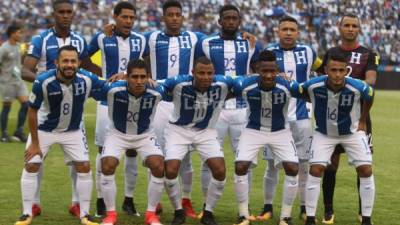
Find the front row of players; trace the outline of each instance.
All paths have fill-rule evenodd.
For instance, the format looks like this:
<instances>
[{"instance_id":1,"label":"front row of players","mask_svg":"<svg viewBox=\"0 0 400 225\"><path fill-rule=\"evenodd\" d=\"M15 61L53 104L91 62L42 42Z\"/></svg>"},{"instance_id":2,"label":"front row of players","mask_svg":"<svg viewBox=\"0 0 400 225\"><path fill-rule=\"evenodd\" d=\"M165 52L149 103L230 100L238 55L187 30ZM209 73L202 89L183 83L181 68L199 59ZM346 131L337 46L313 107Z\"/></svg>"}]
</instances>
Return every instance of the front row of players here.
<instances>
[{"instance_id":1,"label":"front row of players","mask_svg":"<svg viewBox=\"0 0 400 225\"><path fill-rule=\"evenodd\" d=\"M102 153L102 164L101 187L107 212L102 225L114 225L118 220L115 206L116 190L114 173L121 157L127 149L134 149L140 154L144 164L150 171L148 189L148 204L144 223L151 225L161 225L156 209L165 187L175 211L172 225L184 224L185 214L181 204L180 184L177 178L180 165L190 146L194 147L211 170L212 177L208 187L201 224L216 225L213 211L222 194L226 179L225 161L214 126L225 100L232 97L243 97L248 105L248 123L241 136L235 161L235 189L239 211L238 225L250 224L248 204L249 185L247 175L249 167L256 165L258 150L267 144L274 157L276 167L282 165L286 174L285 178L281 214L279 224L291 224L291 208L297 192L298 156L287 121L287 111L290 97L305 99L312 102L316 126L309 151L310 170L306 190L306 225L315 224L315 215L320 189L321 176L337 143L343 145L361 180L360 194L362 202L362 225L371 224L370 218L373 206L375 190L371 166L372 158L365 134L367 115L372 104L373 88L358 80L347 77L347 59L337 54L328 59L325 75L300 84L277 75L279 73L274 53L267 50L260 52L256 75L234 79L229 76L215 75L213 63L205 57L198 58L194 64L193 75L179 75L159 85L148 84L149 72L146 63L142 60L129 61L126 81L108 83L77 67L79 62L77 50L71 46L60 47L56 70L50 70L38 76L33 85L28 114L30 134L25 155L25 167L22 174L21 185L23 204L23 214L14 225L26 225L32 222L32 207L38 179L38 171L51 145L59 144L64 152L66 162L73 164L78 172L77 189L79 196L81 224L97 225L89 215L92 184L87 145L82 120L84 102L90 97L100 101L107 101L111 124L106 136ZM166 146L164 153L159 146L151 124L158 104L161 100L173 102L174 108L165 132Z\"/></svg>"}]
</instances>

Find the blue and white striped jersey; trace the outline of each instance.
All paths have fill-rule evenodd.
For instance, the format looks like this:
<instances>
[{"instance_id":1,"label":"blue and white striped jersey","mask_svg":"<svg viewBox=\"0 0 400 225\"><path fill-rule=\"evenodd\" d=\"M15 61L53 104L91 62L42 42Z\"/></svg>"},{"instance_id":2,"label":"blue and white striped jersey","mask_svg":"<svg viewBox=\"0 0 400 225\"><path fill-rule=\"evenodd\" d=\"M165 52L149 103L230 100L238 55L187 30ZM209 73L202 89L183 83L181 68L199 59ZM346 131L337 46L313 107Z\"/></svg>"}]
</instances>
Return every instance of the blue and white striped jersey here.
<instances>
[{"instance_id":1,"label":"blue and white striped jersey","mask_svg":"<svg viewBox=\"0 0 400 225\"><path fill-rule=\"evenodd\" d=\"M115 35L108 37L102 32L100 32L94 35L89 45L88 50L89 56L100 50L102 54L102 76L107 79L113 75L120 72L126 72L128 63L130 60L142 58L144 51L145 51L146 41L144 36L138 33L131 31L130 36L124 39L123 37Z\"/></svg>"},{"instance_id":2,"label":"blue and white striped jersey","mask_svg":"<svg viewBox=\"0 0 400 225\"><path fill-rule=\"evenodd\" d=\"M242 33L238 33L235 40L225 40L221 38L220 34L217 34L203 40L202 43L202 51L204 55L212 61L215 68L216 74L223 74L229 76L244 76L250 74L250 65L257 61L259 52L261 45L257 42L255 47L251 48L249 41L242 38ZM246 107L245 101L242 98L238 97L239 98L227 100L223 108L228 109L242 108Z\"/></svg>"},{"instance_id":3,"label":"blue and white striped jersey","mask_svg":"<svg viewBox=\"0 0 400 225\"><path fill-rule=\"evenodd\" d=\"M56 68L54 62L58 56L58 49L65 45L71 45L75 47L78 51L80 55L79 58L82 59L87 57L87 44L85 40L82 36L75 32L71 31L70 36L65 39L58 37L53 27L43 32L38 35L33 36L27 54L39 60L39 67L43 67L45 71Z\"/></svg>"},{"instance_id":4,"label":"blue and white striped jersey","mask_svg":"<svg viewBox=\"0 0 400 225\"><path fill-rule=\"evenodd\" d=\"M205 38L204 34L198 32L184 31L178 36L170 36L161 31L155 31L153 32L149 32L145 34L147 42L145 54L150 56L152 77L156 80L161 80L181 74L191 74L194 60L201 51L200 43L201 45L201 40Z\"/></svg>"},{"instance_id":5,"label":"blue and white striped jersey","mask_svg":"<svg viewBox=\"0 0 400 225\"><path fill-rule=\"evenodd\" d=\"M231 77L220 75L215 75L212 84L206 92L200 92L195 89L193 82L193 76L189 75L180 75L173 78L170 78L165 81L163 85L166 91L172 95L174 107L174 111L170 118L170 123L186 127L190 127L200 129L213 128L215 125L224 102L227 95L231 90L233 86L233 80Z\"/></svg>"},{"instance_id":6,"label":"blue and white striped jersey","mask_svg":"<svg viewBox=\"0 0 400 225\"><path fill-rule=\"evenodd\" d=\"M155 89L147 87L146 91L142 96L137 98L128 92L127 81L119 81L105 86L93 96L98 100L107 101L109 118L113 128L125 134L136 135L142 134L148 132L151 128L151 122L152 122L156 111L157 105L162 98L164 93L164 87L160 85Z\"/></svg>"},{"instance_id":7,"label":"blue and white striped jersey","mask_svg":"<svg viewBox=\"0 0 400 225\"><path fill-rule=\"evenodd\" d=\"M280 72L285 72L289 76L295 80L300 83L304 82L310 79L311 69L313 64L317 57L315 51L310 47L306 45L301 44L297 44L293 49L284 49L280 47L279 43L269 45L266 49L274 52L276 56ZM291 121L306 119L310 118L309 112L311 107L309 103L302 99L291 98L289 103L288 116L288 120Z\"/></svg>"},{"instance_id":8,"label":"blue and white striped jersey","mask_svg":"<svg viewBox=\"0 0 400 225\"><path fill-rule=\"evenodd\" d=\"M242 78L236 78L234 86L234 92L236 96L242 96L246 101L249 107L247 108L248 116L248 123L246 127L252 129L273 132L281 130L286 128L288 120L287 119L289 101L291 97L291 87L289 82L280 77L276 77L276 83L275 87L269 90L263 90L259 84L261 77L258 75Z\"/></svg>"},{"instance_id":9,"label":"blue and white striped jersey","mask_svg":"<svg viewBox=\"0 0 400 225\"><path fill-rule=\"evenodd\" d=\"M98 79L98 77L85 70L81 69L77 72L76 77L71 84L67 86L56 79L57 70L53 69L40 74L33 83L32 91L30 97L30 107L38 109L38 129L43 131L52 132L61 132L75 130L79 129L79 126L82 120L82 116L86 99L92 95L97 90L103 87L106 82Z\"/></svg>"},{"instance_id":10,"label":"blue and white striped jersey","mask_svg":"<svg viewBox=\"0 0 400 225\"><path fill-rule=\"evenodd\" d=\"M300 85L300 88L295 88L297 91L296 95L303 92L307 92L311 100L314 112L314 116L316 121L316 130L321 133L330 136L336 136L352 134L357 131L359 121L361 114L361 100L367 102L372 100L373 96L373 89L365 83L360 80L347 77L345 79L345 86L337 93L335 93L327 87L327 82L328 76L323 76L314 78Z\"/></svg>"},{"instance_id":11,"label":"blue and white striped jersey","mask_svg":"<svg viewBox=\"0 0 400 225\"><path fill-rule=\"evenodd\" d=\"M223 40L219 34L214 35L203 40L201 45L203 54L213 62L215 69L215 74L220 74L232 76L241 76L250 74L250 64L257 61L258 57L259 51L261 47L258 42L255 47L251 49L249 41L242 38L242 34L238 33L235 40Z\"/></svg>"}]
</instances>

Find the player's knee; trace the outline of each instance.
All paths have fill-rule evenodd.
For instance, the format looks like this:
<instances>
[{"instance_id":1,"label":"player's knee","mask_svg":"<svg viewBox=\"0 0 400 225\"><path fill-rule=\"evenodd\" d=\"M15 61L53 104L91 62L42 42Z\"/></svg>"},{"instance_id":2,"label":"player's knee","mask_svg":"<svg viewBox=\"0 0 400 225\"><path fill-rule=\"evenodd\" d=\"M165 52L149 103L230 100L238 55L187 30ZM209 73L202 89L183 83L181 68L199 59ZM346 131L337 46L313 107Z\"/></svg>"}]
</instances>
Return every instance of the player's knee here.
<instances>
[{"instance_id":1,"label":"player's knee","mask_svg":"<svg viewBox=\"0 0 400 225\"><path fill-rule=\"evenodd\" d=\"M359 177L370 177L372 174L372 167L369 165L360 165L362 166L358 166L356 170L357 170L357 173Z\"/></svg>"},{"instance_id":2,"label":"player's knee","mask_svg":"<svg viewBox=\"0 0 400 225\"><path fill-rule=\"evenodd\" d=\"M283 165L285 172L286 175L291 176L297 176L299 168L298 165L298 163L288 162L284 162Z\"/></svg>"},{"instance_id":3,"label":"player's knee","mask_svg":"<svg viewBox=\"0 0 400 225\"><path fill-rule=\"evenodd\" d=\"M146 164L150 170L152 175L156 177L160 178L164 177L165 170L163 158L160 156L154 156L157 158L148 158L150 159L146 160Z\"/></svg>"},{"instance_id":4,"label":"player's knee","mask_svg":"<svg viewBox=\"0 0 400 225\"><path fill-rule=\"evenodd\" d=\"M245 162L241 161L243 162L236 162L235 165L235 174L241 176L246 175L249 168L249 162Z\"/></svg>"},{"instance_id":5,"label":"player's knee","mask_svg":"<svg viewBox=\"0 0 400 225\"><path fill-rule=\"evenodd\" d=\"M88 162L75 162L74 165L77 172L78 173L89 173L90 171L90 163Z\"/></svg>"},{"instance_id":6,"label":"player's knee","mask_svg":"<svg viewBox=\"0 0 400 225\"><path fill-rule=\"evenodd\" d=\"M25 170L30 173L35 173L39 171L41 164L39 163L29 163L25 164Z\"/></svg>"},{"instance_id":7,"label":"player's knee","mask_svg":"<svg viewBox=\"0 0 400 225\"><path fill-rule=\"evenodd\" d=\"M181 163L177 160L170 160L165 163L165 175L167 179L175 179L178 175L180 164Z\"/></svg>"},{"instance_id":8,"label":"player's knee","mask_svg":"<svg viewBox=\"0 0 400 225\"><path fill-rule=\"evenodd\" d=\"M322 175L325 169L326 168L322 165L314 164L316 165L311 165L309 172L309 174L315 177L322 177Z\"/></svg>"},{"instance_id":9,"label":"player's knee","mask_svg":"<svg viewBox=\"0 0 400 225\"><path fill-rule=\"evenodd\" d=\"M221 181L225 180L226 176L226 171L225 166L220 165L218 166L213 167L212 171L212 175L214 179Z\"/></svg>"},{"instance_id":10,"label":"player's knee","mask_svg":"<svg viewBox=\"0 0 400 225\"><path fill-rule=\"evenodd\" d=\"M105 175L113 175L115 172L116 167L118 164L118 160L116 158L110 157L106 157L101 160L102 173Z\"/></svg>"},{"instance_id":11,"label":"player's knee","mask_svg":"<svg viewBox=\"0 0 400 225\"><path fill-rule=\"evenodd\" d=\"M126 157L136 157L137 155L137 151L133 149L128 149L125 153Z\"/></svg>"}]
</instances>

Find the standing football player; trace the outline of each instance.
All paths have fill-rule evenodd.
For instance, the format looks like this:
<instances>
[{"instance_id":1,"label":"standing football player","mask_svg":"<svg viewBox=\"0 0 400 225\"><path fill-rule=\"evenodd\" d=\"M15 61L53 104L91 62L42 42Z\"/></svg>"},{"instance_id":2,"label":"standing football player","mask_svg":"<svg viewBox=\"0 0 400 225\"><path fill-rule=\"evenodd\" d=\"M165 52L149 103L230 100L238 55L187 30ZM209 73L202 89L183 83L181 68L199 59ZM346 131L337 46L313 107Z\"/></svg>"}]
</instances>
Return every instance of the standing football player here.
<instances>
[{"instance_id":1,"label":"standing football player","mask_svg":"<svg viewBox=\"0 0 400 225\"><path fill-rule=\"evenodd\" d=\"M254 47L247 39L243 38L243 34L239 30L241 23L241 17L239 9L233 5L228 4L221 7L219 11L219 18L218 22L221 27L220 32L207 38L202 41L202 51L204 55L212 61L215 68L216 74L221 74L233 77L250 75L250 68L256 61L261 46L257 42ZM230 142L232 151L236 153L240 135L246 123L246 104L242 97L238 97L226 101L217 123L216 128L218 132L218 139L223 150L224 138L229 133ZM203 195L207 196L207 189L210 177L210 172L204 163L202 169L202 185ZM251 169L248 174L250 182L251 180Z\"/></svg>"},{"instance_id":2,"label":"standing football player","mask_svg":"<svg viewBox=\"0 0 400 225\"><path fill-rule=\"evenodd\" d=\"M88 51L89 55L93 55L100 50L102 57L102 76L107 79L116 74L126 72L127 66L130 60L142 58L145 49L146 41L144 36L138 33L132 31L136 15L136 9L132 3L123 1L116 4L113 11L113 16L115 23L113 33L109 37L103 32L96 33L89 44ZM96 167L97 211L96 216L105 216L105 205L101 191L101 154L110 121L107 115L108 108L106 102L102 101L97 104L96 120L95 143L98 148L98 153L96 157ZM122 208L128 215L139 216L134 203L133 194L135 188L138 171L137 158L136 160L137 153L134 149L130 149L125 152L125 164L124 172L125 177L124 196L125 196Z\"/></svg>"},{"instance_id":3,"label":"standing football player","mask_svg":"<svg viewBox=\"0 0 400 225\"><path fill-rule=\"evenodd\" d=\"M182 6L180 2L175 0L169 0L164 3L162 8L163 12L162 20L165 25L165 31L155 31L146 33L147 44L146 53L149 57L151 66L151 73L153 79L161 82L166 79L181 74L191 74L194 60L197 56L200 48L198 47L205 35L199 32L183 31L182 29L184 18L182 10ZM196 218L196 214L192 206L191 198L193 170L191 159L189 151L182 161L182 164L179 171L182 184L182 205L188 217ZM173 111L173 104L162 100L158 106L154 121L155 132L162 148L165 153L165 128L168 123L169 118Z\"/></svg>"},{"instance_id":4,"label":"standing football player","mask_svg":"<svg viewBox=\"0 0 400 225\"><path fill-rule=\"evenodd\" d=\"M312 48L297 41L299 34L299 26L297 20L291 17L284 17L279 21L278 28L279 43L272 44L266 48L272 51L276 54L279 71L284 73L292 79L300 83L309 80L312 71L313 65L316 61L316 54ZM299 162L299 179L300 213L305 220L305 187L308 174L308 158L307 151L309 147L309 143L312 133L311 123L309 114L310 106L306 101L302 99L292 98L289 103L288 116L288 120L298 154ZM273 213L273 201L279 176L279 171L274 165L273 156L267 146L264 152L264 159L268 159L268 165L264 175L264 205L263 210L257 218L260 220L267 220L271 218Z\"/></svg>"},{"instance_id":5,"label":"standing football player","mask_svg":"<svg viewBox=\"0 0 400 225\"><path fill-rule=\"evenodd\" d=\"M1 142L10 142L11 140L8 134L7 128L8 120L8 116L11 109L12 102L17 98L21 105L18 115L17 127L12 137L12 138L22 142L26 142L26 137L23 131L24 126L29 105L28 100L28 90L24 82L21 78L21 63L20 42L22 38L23 30L20 26L13 24L8 27L6 32L8 37L8 40L0 46L0 89L3 100L3 106L1 114Z\"/></svg>"},{"instance_id":6,"label":"standing football player","mask_svg":"<svg viewBox=\"0 0 400 225\"><path fill-rule=\"evenodd\" d=\"M55 0L52 4L53 11L52 15L55 22L54 27L44 31L38 35L33 36L28 51L27 56L25 56L22 68L22 78L27 81L32 82L36 79L37 72L43 70L56 69L55 61L58 56L58 49L66 45L71 45L75 47L79 53L79 57L82 61L80 66L95 72L97 67L92 65L90 60L83 60L87 55L87 44L83 36L71 30L71 25L75 14L73 2L69 0ZM79 212L79 197L76 190L76 184L77 174L74 167L70 165L70 172L72 183L72 203L69 209L69 213L70 213L78 218L80 217ZM40 204L40 194L41 180L43 173L44 165L42 164L39 170L37 190L35 196L35 204L33 204L33 216L40 215L41 211ZM70 160L66 157L66 163L69 164Z\"/></svg>"}]
</instances>

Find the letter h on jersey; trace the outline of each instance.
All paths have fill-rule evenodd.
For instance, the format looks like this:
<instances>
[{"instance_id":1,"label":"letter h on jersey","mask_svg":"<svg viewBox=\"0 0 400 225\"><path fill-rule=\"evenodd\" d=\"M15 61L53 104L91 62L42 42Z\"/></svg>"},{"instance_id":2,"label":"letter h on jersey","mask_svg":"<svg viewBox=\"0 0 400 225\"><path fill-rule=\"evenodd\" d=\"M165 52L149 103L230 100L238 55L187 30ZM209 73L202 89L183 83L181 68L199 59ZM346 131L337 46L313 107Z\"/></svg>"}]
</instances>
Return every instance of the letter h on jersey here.
<instances>
[{"instance_id":1,"label":"letter h on jersey","mask_svg":"<svg viewBox=\"0 0 400 225\"><path fill-rule=\"evenodd\" d=\"M306 58L306 54L305 51L298 51L300 52L295 52L296 58L296 63L299 64L306 64L307 62Z\"/></svg>"},{"instance_id":2,"label":"letter h on jersey","mask_svg":"<svg viewBox=\"0 0 400 225\"><path fill-rule=\"evenodd\" d=\"M82 80L82 82L76 83L74 83L75 89L75 96L80 95L85 93L85 84Z\"/></svg>"},{"instance_id":3,"label":"letter h on jersey","mask_svg":"<svg viewBox=\"0 0 400 225\"><path fill-rule=\"evenodd\" d=\"M185 48L190 49L191 47L190 41L190 37L188 36L179 36L180 42L180 48Z\"/></svg>"},{"instance_id":4,"label":"letter h on jersey","mask_svg":"<svg viewBox=\"0 0 400 225\"><path fill-rule=\"evenodd\" d=\"M350 52L352 53L351 56L350 63L355 64L360 64L361 56L363 54L356 52Z\"/></svg>"},{"instance_id":5,"label":"letter h on jersey","mask_svg":"<svg viewBox=\"0 0 400 225\"><path fill-rule=\"evenodd\" d=\"M353 95L349 94L345 95L342 95L341 98L341 104L339 105L344 106L351 106L353 101Z\"/></svg>"},{"instance_id":6,"label":"letter h on jersey","mask_svg":"<svg viewBox=\"0 0 400 225\"><path fill-rule=\"evenodd\" d=\"M141 48L140 44L140 40L138 39L131 39L131 51L134 52L139 52L140 50L140 46Z\"/></svg>"},{"instance_id":7,"label":"letter h on jersey","mask_svg":"<svg viewBox=\"0 0 400 225\"><path fill-rule=\"evenodd\" d=\"M285 94L282 92L278 93L273 93L274 97L273 105L274 104L283 104L285 101Z\"/></svg>"},{"instance_id":8,"label":"letter h on jersey","mask_svg":"<svg viewBox=\"0 0 400 225\"><path fill-rule=\"evenodd\" d=\"M143 98L142 110L143 109L151 109L153 106L153 98Z\"/></svg>"},{"instance_id":9,"label":"letter h on jersey","mask_svg":"<svg viewBox=\"0 0 400 225\"><path fill-rule=\"evenodd\" d=\"M246 43L245 41L236 41L237 51L237 53L245 53L247 52Z\"/></svg>"}]
</instances>

